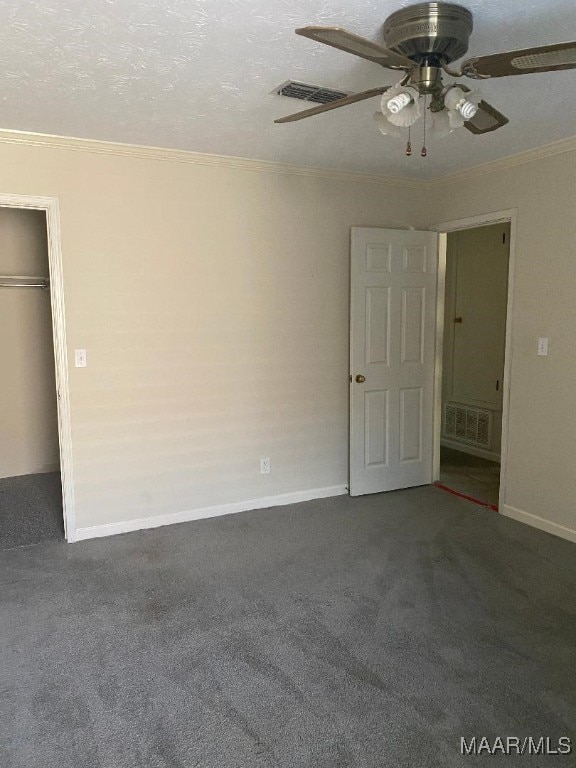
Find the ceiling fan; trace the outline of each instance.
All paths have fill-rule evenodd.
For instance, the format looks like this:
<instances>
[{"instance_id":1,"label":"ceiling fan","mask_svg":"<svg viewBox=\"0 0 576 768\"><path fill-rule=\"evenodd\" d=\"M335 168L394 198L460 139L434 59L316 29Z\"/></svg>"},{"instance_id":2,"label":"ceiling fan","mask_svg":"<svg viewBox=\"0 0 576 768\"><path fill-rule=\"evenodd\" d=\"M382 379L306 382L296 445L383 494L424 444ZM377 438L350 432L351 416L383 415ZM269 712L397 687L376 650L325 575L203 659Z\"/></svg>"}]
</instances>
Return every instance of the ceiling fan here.
<instances>
[{"instance_id":1,"label":"ceiling fan","mask_svg":"<svg viewBox=\"0 0 576 768\"><path fill-rule=\"evenodd\" d=\"M381 99L381 112L374 115L383 134L398 135L402 127L410 127L423 115L425 138L426 120L435 125L439 136L462 126L474 134L483 134L496 130L509 122L507 118L463 83L443 84L443 74L456 78L465 77L477 81L492 78L576 68L576 41L512 51L466 59L456 70L448 66L467 52L469 38L473 28L473 17L468 9L451 3L425 2L406 7L390 15L383 24L385 47L338 27L307 26L295 30L298 34L402 73L402 79L394 86L383 86L354 94L277 119L276 123L293 122L380 95ZM409 136L406 154L412 154ZM421 155L426 155L425 141Z\"/></svg>"}]
</instances>

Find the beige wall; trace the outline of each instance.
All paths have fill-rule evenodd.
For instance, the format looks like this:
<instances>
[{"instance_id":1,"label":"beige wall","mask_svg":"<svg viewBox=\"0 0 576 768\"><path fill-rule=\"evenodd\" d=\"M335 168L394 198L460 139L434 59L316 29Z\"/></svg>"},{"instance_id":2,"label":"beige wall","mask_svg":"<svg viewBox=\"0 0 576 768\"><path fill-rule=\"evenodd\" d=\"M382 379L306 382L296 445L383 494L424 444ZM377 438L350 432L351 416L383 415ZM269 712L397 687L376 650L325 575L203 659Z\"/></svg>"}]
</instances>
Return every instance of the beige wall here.
<instances>
[{"instance_id":1,"label":"beige wall","mask_svg":"<svg viewBox=\"0 0 576 768\"><path fill-rule=\"evenodd\" d=\"M0 288L0 354L1 364L0 389L0 478L53 470L58 468L58 442L54 361L49 292L35 289ZM0 208L0 275L48 276L48 261L45 212Z\"/></svg>"},{"instance_id":2,"label":"beige wall","mask_svg":"<svg viewBox=\"0 0 576 768\"><path fill-rule=\"evenodd\" d=\"M69 360L76 346L88 349L88 368L70 369L73 451L78 528L344 484L347 480L349 230L351 226L417 227L507 208L518 208L518 234L513 319L514 332L506 498L507 507L575 530L573 448L576 425L571 389L576 373L576 285L575 152L458 182L434 186L431 193L403 185L366 183L338 177L273 172L50 147L0 143L4 192L58 197L60 203ZM551 337L550 356L536 357L537 336ZM271 456L272 474L259 475L259 457Z\"/></svg>"},{"instance_id":3,"label":"beige wall","mask_svg":"<svg viewBox=\"0 0 576 768\"><path fill-rule=\"evenodd\" d=\"M0 143L4 190L11 193L56 196L60 202L68 350L71 367L74 347L87 348L88 368L70 368L73 452L77 524L80 528L347 483L349 234L351 226L417 227L424 222L413 215L420 192L411 188L292 173L278 173ZM272 474L260 476L259 458L271 457Z\"/></svg>"},{"instance_id":4,"label":"beige wall","mask_svg":"<svg viewBox=\"0 0 576 768\"><path fill-rule=\"evenodd\" d=\"M576 429L576 409L574 405L574 383L576 379L576 187L576 151L450 184L434 191L429 222L449 221L503 209L516 208L518 220L513 312L512 317L513 337L508 455L505 501L509 512L541 526L540 518L553 525L542 525L553 531L559 525L576 532L576 479L574 452ZM549 357L538 357L535 352L539 336L550 337Z\"/></svg>"}]
</instances>

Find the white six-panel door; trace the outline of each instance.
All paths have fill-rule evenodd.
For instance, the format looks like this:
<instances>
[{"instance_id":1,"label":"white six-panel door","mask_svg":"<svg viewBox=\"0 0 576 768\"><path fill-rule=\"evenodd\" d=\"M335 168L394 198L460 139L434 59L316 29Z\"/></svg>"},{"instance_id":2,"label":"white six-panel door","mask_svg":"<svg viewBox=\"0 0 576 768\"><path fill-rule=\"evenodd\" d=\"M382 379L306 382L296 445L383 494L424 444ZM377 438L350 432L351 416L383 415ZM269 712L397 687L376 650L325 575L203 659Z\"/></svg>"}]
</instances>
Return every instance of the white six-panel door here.
<instances>
[{"instance_id":1,"label":"white six-panel door","mask_svg":"<svg viewBox=\"0 0 576 768\"><path fill-rule=\"evenodd\" d=\"M353 496L427 484L432 481L434 378L437 258L437 233L353 227L351 247L351 352L350 413L350 492Z\"/></svg>"}]
</instances>

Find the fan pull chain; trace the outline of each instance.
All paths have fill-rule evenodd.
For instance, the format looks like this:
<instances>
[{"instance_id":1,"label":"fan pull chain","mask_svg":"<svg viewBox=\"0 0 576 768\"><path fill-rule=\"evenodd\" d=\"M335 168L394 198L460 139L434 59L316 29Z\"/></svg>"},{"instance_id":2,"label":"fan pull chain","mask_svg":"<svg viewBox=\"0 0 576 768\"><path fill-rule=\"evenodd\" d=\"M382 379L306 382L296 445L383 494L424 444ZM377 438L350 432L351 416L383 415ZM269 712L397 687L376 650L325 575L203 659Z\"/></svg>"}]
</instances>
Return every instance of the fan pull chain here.
<instances>
[{"instance_id":1,"label":"fan pull chain","mask_svg":"<svg viewBox=\"0 0 576 768\"><path fill-rule=\"evenodd\" d=\"M426 124L427 102L427 95L424 95L424 101L423 124L423 145L420 153L423 158L427 156L426 141Z\"/></svg>"},{"instance_id":2,"label":"fan pull chain","mask_svg":"<svg viewBox=\"0 0 576 768\"><path fill-rule=\"evenodd\" d=\"M412 155L411 134L411 129L409 125L408 130L408 138L405 152L406 156L410 156Z\"/></svg>"}]
</instances>

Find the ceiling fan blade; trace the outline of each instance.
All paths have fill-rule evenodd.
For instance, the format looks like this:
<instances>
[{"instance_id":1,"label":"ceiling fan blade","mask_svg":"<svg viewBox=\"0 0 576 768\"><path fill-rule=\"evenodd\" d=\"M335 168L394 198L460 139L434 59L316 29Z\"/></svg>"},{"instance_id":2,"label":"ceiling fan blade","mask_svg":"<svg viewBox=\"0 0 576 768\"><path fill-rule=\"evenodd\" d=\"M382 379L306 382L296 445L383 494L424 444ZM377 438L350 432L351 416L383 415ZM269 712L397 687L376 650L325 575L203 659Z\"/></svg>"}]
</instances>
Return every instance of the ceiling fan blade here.
<instances>
[{"instance_id":1,"label":"ceiling fan blade","mask_svg":"<svg viewBox=\"0 0 576 768\"><path fill-rule=\"evenodd\" d=\"M462 74L475 79L479 79L527 74L576 68L576 41L539 47L530 48L469 59L462 64Z\"/></svg>"},{"instance_id":2,"label":"ceiling fan blade","mask_svg":"<svg viewBox=\"0 0 576 768\"><path fill-rule=\"evenodd\" d=\"M295 30L297 34L304 36L316 41L374 62L388 68L411 70L417 65L408 58L394 52L364 38L339 27L306 26Z\"/></svg>"},{"instance_id":3,"label":"ceiling fan blade","mask_svg":"<svg viewBox=\"0 0 576 768\"><path fill-rule=\"evenodd\" d=\"M478 104L479 108L474 117L464 123L464 127L474 134L482 134L494 131L508 123L509 119L488 103L483 100Z\"/></svg>"},{"instance_id":4,"label":"ceiling fan blade","mask_svg":"<svg viewBox=\"0 0 576 768\"><path fill-rule=\"evenodd\" d=\"M274 123L283 123L296 121L351 104L382 94L390 88L390 86L385 86L372 89L349 96L289 115L275 120Z\"/></svg>"}]
</instances>

